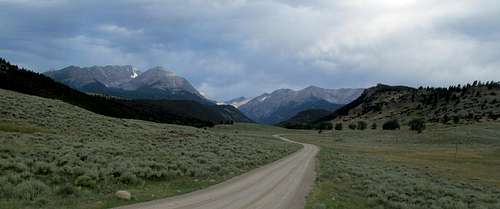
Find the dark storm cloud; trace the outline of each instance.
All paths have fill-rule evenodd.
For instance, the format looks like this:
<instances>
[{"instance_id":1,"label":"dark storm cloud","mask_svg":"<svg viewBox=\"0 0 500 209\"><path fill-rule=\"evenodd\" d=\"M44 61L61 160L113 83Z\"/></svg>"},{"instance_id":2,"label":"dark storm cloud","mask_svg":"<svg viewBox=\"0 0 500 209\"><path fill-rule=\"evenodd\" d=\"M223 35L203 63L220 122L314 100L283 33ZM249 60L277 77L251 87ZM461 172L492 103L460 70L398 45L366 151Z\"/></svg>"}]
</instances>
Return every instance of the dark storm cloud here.
<instances>
[{"instance_id":1,"label":"dark storm cloud","mask_svg":"<svg viewBox=\"0 0 500 209\"><path fill-rule=\"evenodd\" d=\"M420 85L444 85L477 79L488 80L500 80L500 25L497 21L500 17L500 8L497 2L490 0L467 1L393 0L364 1L358 0L315 0L311 1L279 0L191 0L179 1L141 0L103 1L91 0L83 1L61 0L0 0L0 56L5 57L14 63L40 71L62 68L67 65L81 65L130 64L143 69L157 65L162 65L191 80L200 90L217 99L225 99L242 95L249 96L280 88L300 88L312 84L329 88L346 87L365 87L381 82L393 84Z\"/></svg>"}]
</instances>

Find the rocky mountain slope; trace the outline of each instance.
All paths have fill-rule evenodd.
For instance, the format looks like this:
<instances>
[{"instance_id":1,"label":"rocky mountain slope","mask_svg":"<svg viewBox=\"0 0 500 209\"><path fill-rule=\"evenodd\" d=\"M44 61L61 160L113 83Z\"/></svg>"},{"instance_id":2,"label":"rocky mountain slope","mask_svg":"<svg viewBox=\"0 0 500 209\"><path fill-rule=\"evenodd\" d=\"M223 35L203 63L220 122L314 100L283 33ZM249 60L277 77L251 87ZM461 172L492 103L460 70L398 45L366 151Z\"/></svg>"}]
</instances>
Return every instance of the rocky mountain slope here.
<instances>
[{"instance_id":1,"label":"rocky mountain slope","mask_svg":"<svg viewBox=\"0 0 500 209\"><path fill-rule=\"evenodd\" d=\"M280 89L273 92L264 94L255 98L240 106L239 109L250 118L260 123L269 124L275 124L288 119L295 115L299 112L310 109L321 109L329 111L332 111L338 108L343 104L347 103L355 99L362 93L363 89L325 89L313 86L311 86L304 89L296 91L288 89Z\"/></svg>"},{"instance_id":2,"label":"rocky mountain slope","mask_svg":"<svg viewBox=\"0 0 500 209\"><path fill-rule=\"evenodd\" d=\"M141 72L129 65L120 66L116 65L109 65L107 66L98 66L86 67L82 68L77 66L69 66L60 70L55 71L51 71L44 73L46 76L50 77L55 80L74 88L79 89L91 84L98 82L102 84L107 87L116 87L137 77Z\"/></svg>"},{"instance_id":3,"label":"rocky mountain slope","mask_svg":"<svg viewBox=\"0 0 500 209\"><path fill-rule=\"evenodd\" d=\"M238 108L243 105L247 103L251 100L253 99L251 98L243 97L239 97L234 99L232 99L221 103L229 105L231 105L237 108Z\"/></svg>"},{"instance_id":4,"label":"rocky mountain slope","mask_svg":"<svg viewBox=\"0 0 500 209\"><path fill-rule=\"evenodd\" d=\"M71 66L61 70L48 72L44 74L55 80L65 84L71 87L87 93L101 94L132 99L174 100L190 100L206 104L213 104L213 102L205 98L185 79L162 67L154 67L142 73L130 66L103 66L105 67L96 66L88 68L82 68Z\"/></svg>"}]
</instances>

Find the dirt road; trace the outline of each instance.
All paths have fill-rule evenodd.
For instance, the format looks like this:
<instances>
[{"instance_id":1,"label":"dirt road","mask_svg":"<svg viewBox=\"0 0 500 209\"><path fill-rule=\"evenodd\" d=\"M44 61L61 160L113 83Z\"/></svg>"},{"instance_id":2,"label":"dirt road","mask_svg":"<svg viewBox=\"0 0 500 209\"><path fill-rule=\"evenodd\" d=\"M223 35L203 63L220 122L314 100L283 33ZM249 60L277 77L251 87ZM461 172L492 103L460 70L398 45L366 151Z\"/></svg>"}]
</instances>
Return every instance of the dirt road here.
<instances>
[{"instance_id":1,"label":"dirt road","mask_svg":"<svg viewBox=\"0 0 500 209\"><path fill-rule=\"evenodd\" d=\"M315 178L314 167L315 162L314 158L319 149L315 145L303 144L304 148L297 152L285 158L219 184L210 187L206 189L183 195L149 202L120 207L119 209L255 209L259 208L264 209L300 209L304 208L305 198ZM274 137L290 142L292 142L287 139L274 134Z\"/></svg>"}]
</instances>

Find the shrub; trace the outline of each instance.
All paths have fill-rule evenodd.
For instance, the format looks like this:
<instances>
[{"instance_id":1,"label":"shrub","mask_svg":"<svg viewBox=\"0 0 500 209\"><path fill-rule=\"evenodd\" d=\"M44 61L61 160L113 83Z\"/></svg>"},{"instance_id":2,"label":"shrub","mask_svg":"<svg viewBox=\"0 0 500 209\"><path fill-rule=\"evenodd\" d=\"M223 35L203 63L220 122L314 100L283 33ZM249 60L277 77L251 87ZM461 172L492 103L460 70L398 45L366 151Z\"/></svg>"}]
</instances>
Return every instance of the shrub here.
<instances>
[{"instance_id":1,"label":"shrub","mask_svg":"<svg viewBox=\"0 0 500 209\"><path fill-rule=\"evenodd\" d=\"M15 187L13 192L13 196L19 199L26 200L32 200L36 199L39 195L45 192L49 189L44 183L38 180L31 179L26 181L22 182Z\"/></svg>"},{"instance_id":2,"label":"shrub","mask_svg":"<svg viewBox=\"0 0 500 209\"><path fill-rule=\"evenodd\" d=\"M75 181L75 185L83 187L94 188L95 188L96 184L96 181L90 177L86 175L82 175L82 176L77 177Z\"/></svg>"},{"instance_id":3,"label":"shrub","mask_svg":"<svg viewBox=\"0 0 500 209\"><path fill-rule=\"evenodd\" d=\"M445 124L449 122L450 118L446 113L443 117L442 122L445 123Z\"/></svg>"},{"instance_id":4,"label":"shrub","mask_svg":"<svg viewBox=\"0 0 500 209\"><path fill-rule=\"evenodd\" d=\"M418 119L412 119L409 123L410 130L417 131L419 133L421 133L426 127L424 119L420 118L416 118Z\"/></svg>"},{"instance_id":5,"label":"shrub","mask_svg":"<svg viewBox=\"0 0 500 209\"><path fill-rule=\"evenodd\" d=\"M121 182L125 184L136 184L140 182L140 178L139 180L133 173L129 172L125 172L125 173L121 175L119 179L120 181Z\"/></svg>"},{"instance_id":6,"label":"shrub","mask_svg":"<svg viewBox=\"0 0 500 209\"><path fill-rule=\"evenodd\" d=\"M391 120L384 123L382 128L384 129L382 130L393 130L400 129L400 125L398 120L394 119L396 120Z\"/></svg>"},{"instance_id":7,"label":"shrub","mask_svg":"<svg viewBox=\"0 0 500 209\"><path fill-rule=\"evenodd\" d=\"M328 208L325 204L321 203L316 203L313 208L314 209L327 209Z\"/></svg>"},{"instance_id":8,"label":"shrub","mask_svg":"<svg viewBox=\"0 0 500 209\"><path fill-rule=\"evenodd\" d=\"M15 188L13 184L5 177L0 177L0 196L3 197L7 197L7 198L11 196L14 189Z\"/></svg>"},{"instance_id":9,"label":"shrub","mask_svg":"<svg viewBox=\"0 0 500 209\"><path fill-rule=\"evenodd\" d=\"M14 184L18 184L23 181L23 179L20 174L16 174L12 173L10 175L9 173L6 177L9 183Z\"/></svg>"},{"instance_id":10,"label":"shrub","mask_svg":"<svg viewBox=\"0 0 500 209\"><path fill-rule=\"evenodd\" d=\"M323 122L317 125L317 129L322 130L332 130L332 123L328 122Z\"/></svg>"},{"instance_id":11,"label":"shrub","mask_svg":"<svg viewBox=\"0 0 500 209\"><path fill-rule=\"evenodd\" d=\"M377 123L373 123L371 126L371 129L376 130L377 128Z\"/></svg>"},{"instance_id":12,"label":"shrub","mask_svg":"<svg viewBox=\"0 0 500 209\"><path fill-rule=\"evenodd\" d=\"M352 130L355 130L357 127L357 125L353 123L352 123L348 125L348 128Z\"/></svg>"},{"instance_id":13,"label":"shrub","mask_svg":"<svg viewBox=\"0 0 500 209\"><path fill-rule=\"evenodd\" d=\"M65 196L76 195L78 192L78 190L70 184L67 184L57 188L56 193L58 195Z\"/></svg>"},{"instance_id":14,"label":"shrub","mask_svg":"<svg viewBox=\"0 0 500 209\"><path fill-rule=\"evenodd\" d=\"M54 169L52 165L48 163L44 162L36 162L34 165L34 173L36 174L43 175L47 175L53 172Z\"/></svg>"},{"instance_id":15,"label":"shrub","mask_svg":"<svg viewBox=\"0 0 500 209\"><path fill-rule=\"evenodd\" d=\"M335 130L342 130L343 128L343 124L341 123L337 123L335 126Z\"/></svg>"},{"instance_id":16,"label":"shrub","mask_svg":"<svg viewBox=\"0 0 500 209\"><path fill-rule=\"evenodd\" d=\"M366 122L362 121L358 121L357 126L358 130L365 130L367 127L368 126Z\"/></svg>"}]
</instances>

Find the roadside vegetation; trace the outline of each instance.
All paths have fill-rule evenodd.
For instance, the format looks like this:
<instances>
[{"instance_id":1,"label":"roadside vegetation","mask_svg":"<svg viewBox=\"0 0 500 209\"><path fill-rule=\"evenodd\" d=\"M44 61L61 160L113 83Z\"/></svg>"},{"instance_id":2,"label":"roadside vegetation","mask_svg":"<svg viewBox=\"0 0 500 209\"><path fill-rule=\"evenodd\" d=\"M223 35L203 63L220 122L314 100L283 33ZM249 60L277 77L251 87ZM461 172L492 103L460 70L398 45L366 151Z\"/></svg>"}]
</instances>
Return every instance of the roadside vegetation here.
<instances>
[{"instance_id":1,"label":"roadside vegetation","mask_svg":"<svg viewBox=\"0 0 500 209\"><path fill-rule=\"evenodd\" d=\"M26 95L0 89L0 208L104 208L181 194L209 186L281 158L298 150L300 146L272 138L269 133L279 133L281 129L271 128L261 131L258 125L235 124L234 126L219 126L202 129L134 120L120 119L102 116L64 102ZM132 200L120 200L113 195L117 190L126 190L132 193Z\"/></svg>"},{"instance_id":2,"label":"roadside vegetation","mask_svg":"<svg viewBox=\"0 0 500 209\"><path fill-rule=\"evenodd\" d=\"M487 122L464 125L423 124L419 119L396 130L369 129L365 130L334 130L318 134L312 131L308 133L286 135L286 137L297 141L314 144L322 147L319 155L318 176L315 187L308 198L307 209L335 209L339 208L350 209L456 209L495 209L500 208L500 152L500 122Z\"/></svg>"}]
</instances>

